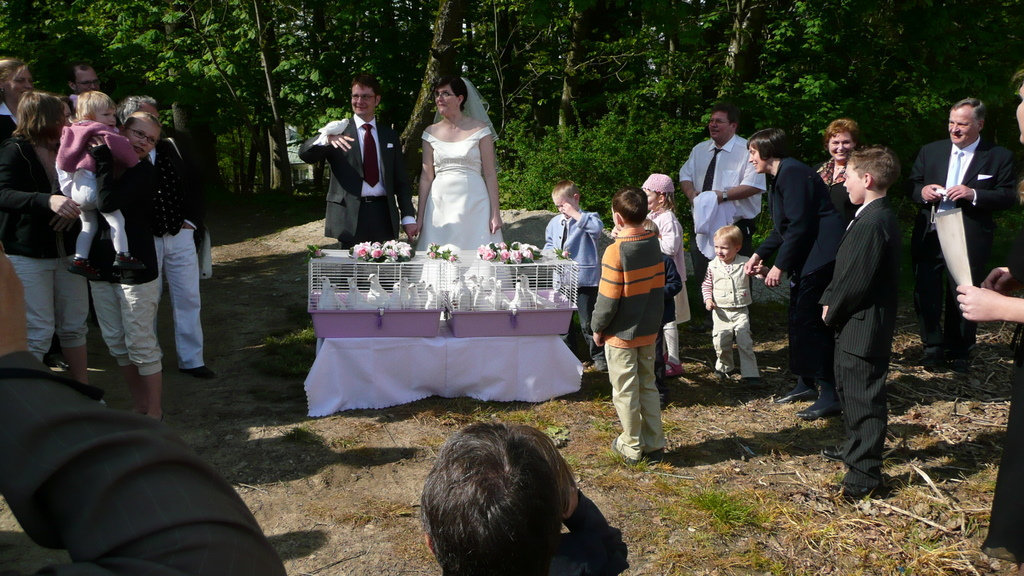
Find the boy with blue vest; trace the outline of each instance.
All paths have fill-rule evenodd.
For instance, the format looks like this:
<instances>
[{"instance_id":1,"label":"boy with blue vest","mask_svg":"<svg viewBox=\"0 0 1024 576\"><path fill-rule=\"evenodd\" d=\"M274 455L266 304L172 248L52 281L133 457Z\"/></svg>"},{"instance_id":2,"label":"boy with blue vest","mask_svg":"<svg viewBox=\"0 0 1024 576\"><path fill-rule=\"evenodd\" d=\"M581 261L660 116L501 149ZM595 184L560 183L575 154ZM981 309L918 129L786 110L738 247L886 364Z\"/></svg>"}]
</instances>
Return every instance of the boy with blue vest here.
<instances>
[{"instance_id":1,"label":"boy with blue vest","mask_svg":"<svg viewBox=\"0 0 1024 576\"><path fill-rule=\"evenodd\" d=\"M570 256L579 266L577 305L579 321L587 347L587 357L591 359L595 370L606 371L607 365L603 348L595 345L589 326L597 296L601 270L598 252L598 242L603 230L603 224L599 215L594 212L585 212L580 209L580 193L575 183L569 180L562 180L556 184L552 192L552 200L559 214L551 219L546 228L544 250L559 249L566 250Z\"/></svg>"}]
</instances>

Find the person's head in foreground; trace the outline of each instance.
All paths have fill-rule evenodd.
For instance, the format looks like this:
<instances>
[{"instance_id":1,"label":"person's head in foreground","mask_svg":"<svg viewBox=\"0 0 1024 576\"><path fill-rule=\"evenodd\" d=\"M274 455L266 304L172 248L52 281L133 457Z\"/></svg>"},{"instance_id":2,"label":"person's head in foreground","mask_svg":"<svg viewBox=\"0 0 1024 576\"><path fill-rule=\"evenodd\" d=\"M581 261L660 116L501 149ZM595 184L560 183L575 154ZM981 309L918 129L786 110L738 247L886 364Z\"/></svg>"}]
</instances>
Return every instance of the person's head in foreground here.
<instances>
[{"instance_id":1,"label":"person's head in foreground","mask_svg":"<svg viewBox=\"0 0 1024 576\"><path fill-rule=\"evenodd\" d=\"M421 516L428 544L446 576L547 576L552 555L557 549L563 512L567 508L566 495L571 476L553 466L551 453L543 447L551 442L539 432L526 426L497 423L480 423L471 425L453 435L440 449L438 457L425 482L421 500Z\"/></svg>"}]
</instances>

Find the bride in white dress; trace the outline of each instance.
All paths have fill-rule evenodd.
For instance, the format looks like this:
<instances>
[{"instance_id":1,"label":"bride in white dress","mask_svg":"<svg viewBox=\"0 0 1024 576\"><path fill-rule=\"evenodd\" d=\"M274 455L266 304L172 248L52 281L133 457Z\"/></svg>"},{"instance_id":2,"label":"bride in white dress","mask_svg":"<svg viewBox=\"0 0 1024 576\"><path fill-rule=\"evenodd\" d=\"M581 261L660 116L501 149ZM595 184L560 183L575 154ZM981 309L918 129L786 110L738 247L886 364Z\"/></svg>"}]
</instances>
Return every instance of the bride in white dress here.
<instances>
[{"instance_id":1,"label":"bride in white dress","mask_svg":"<svg viewBox=\"0 0 1024 576\"><path fill-rule=\"evenodd\" d=\"M440 120L426 129L423 134L423 161L419 187L418 220L419 234L418 247L422 250L432 243L453 245L463 249L475 249L482 244L502 241L494 146L495 134L476 91L468 81L458 77L443 77L434 86L434 94Z\"/></svg>"}]
</instances>

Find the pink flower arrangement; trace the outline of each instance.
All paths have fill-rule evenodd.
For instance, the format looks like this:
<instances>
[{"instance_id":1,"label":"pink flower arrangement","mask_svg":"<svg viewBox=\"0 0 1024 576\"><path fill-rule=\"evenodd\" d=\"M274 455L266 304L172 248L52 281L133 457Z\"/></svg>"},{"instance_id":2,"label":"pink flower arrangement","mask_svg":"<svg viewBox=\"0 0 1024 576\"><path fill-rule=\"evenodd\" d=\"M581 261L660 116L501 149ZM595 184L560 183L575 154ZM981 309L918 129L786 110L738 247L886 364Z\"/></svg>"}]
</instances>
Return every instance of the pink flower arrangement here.
<instances>
[{"instance_id":1,"label":"pink flower arrangement","mask_svg":"<svg viewBox=\"0 0 1024 576\"><path fill-rule=\"evenodd\" d=\"M439 259L451 262L456 262L458 259L458 255L459 249L453 245L447 244L442 246L436 243L430 243L427 248L427 257L431 259Z\"/></svg>"},{"instance_id":2,"label":"pink flower arrangement","mask_svg":"<svg viewBox=\"0 0 1024 576\"><path fill-rule=\"evenodd\" d=\"M403 262L411 260L413 253L411 246L408 243L391 240L382 244L377 242L372 243L366 242L355 245L349 251L350 256L359 260L370 262Z\"/></svg>"},{"instance_id":3,"label":"pink flower arrangement","mask_svg":"<svg viewBox=\"0 0 1024 576\"><path fill-rule=\"evenodd\" d=\"M498 262L506 264L513 264L532 263L536 260L540 260L540 249L533 245L524 243L514 242L510 245L504 242L481 245L477 250L478 258L485 261Z\"/></svg>"}]
</instances>

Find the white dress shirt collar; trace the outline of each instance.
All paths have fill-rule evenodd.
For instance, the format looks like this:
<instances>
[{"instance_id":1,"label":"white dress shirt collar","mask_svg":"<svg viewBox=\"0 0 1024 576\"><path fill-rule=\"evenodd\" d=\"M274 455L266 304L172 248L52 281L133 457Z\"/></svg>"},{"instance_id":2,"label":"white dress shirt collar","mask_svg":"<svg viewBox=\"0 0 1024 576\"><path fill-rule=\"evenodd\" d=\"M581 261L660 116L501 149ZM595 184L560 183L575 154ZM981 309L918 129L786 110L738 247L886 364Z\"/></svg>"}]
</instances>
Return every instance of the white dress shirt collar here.
<instances>
[{"instance_id":1,"label":"white dress shirt collar","mask_svg":"<svg viewBox=\"0 0 1024 576\"><path fill-rule=\"evenodd\" d=\"M15 115L11 111L7 105L4 101L0 100L0 115L5 115L11 117L12 121L17 125L17 119Z\"/></svg>"}]
</instances>

